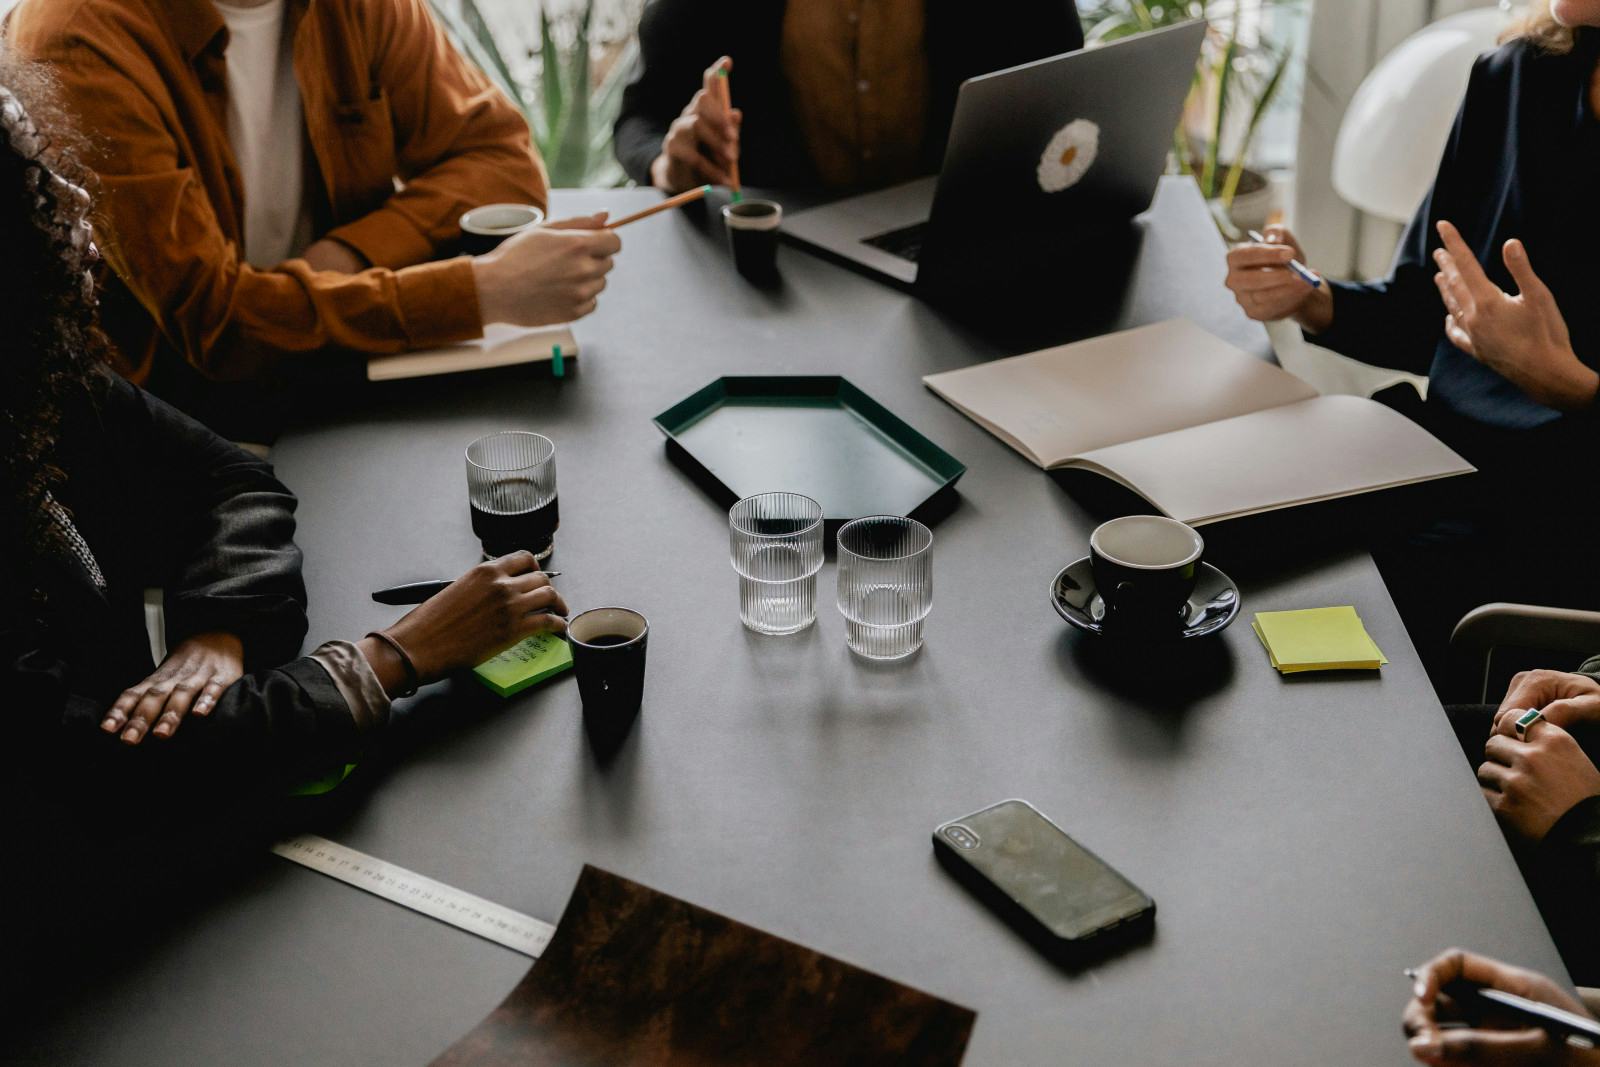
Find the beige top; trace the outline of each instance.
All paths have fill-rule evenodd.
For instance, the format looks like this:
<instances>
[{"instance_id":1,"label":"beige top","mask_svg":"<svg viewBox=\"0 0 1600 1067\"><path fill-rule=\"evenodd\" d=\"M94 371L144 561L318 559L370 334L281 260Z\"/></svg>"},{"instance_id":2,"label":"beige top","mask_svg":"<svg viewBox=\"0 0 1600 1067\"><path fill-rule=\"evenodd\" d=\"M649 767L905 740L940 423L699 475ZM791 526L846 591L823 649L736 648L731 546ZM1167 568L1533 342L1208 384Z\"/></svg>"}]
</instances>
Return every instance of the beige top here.
<instances>
[{"instance_id":1,"label":"beige top","mask_svg":"<svg viewBox=\"0 0 1600 1067\"><path fill-rule=\"evenodd\" d=\"M930 76L924 44L925 0L792 0L786 6L780 54L782 68L791 90L791 102L801 134L823 185L830 188L880 187L920 176Z\"/></svg>"}]
</instances>

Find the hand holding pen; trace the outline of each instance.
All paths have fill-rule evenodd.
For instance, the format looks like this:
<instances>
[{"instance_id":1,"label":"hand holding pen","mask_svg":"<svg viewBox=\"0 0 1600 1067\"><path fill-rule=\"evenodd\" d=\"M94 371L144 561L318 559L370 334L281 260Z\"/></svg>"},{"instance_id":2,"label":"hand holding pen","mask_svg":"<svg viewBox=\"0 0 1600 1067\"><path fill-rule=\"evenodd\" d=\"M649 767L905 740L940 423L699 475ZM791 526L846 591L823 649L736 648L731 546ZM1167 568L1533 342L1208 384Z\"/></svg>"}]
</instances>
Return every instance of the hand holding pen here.
<instances>
[{"instance_id":1,"label":"hand holding pen","mask_svg":"<svg viewBox=\"0 0 1600 1067\"><path fill-rule=\"evenodd\" d=\"M1583 1005L1553 981L1540 974L1453 948L1405 975L1412 983L1412 998L1404 1009L1403 1024L1413 1059L1429 1065L1455 1064L1498 1065L1544 1064L1553 1067L1591 1067L1600 1063L1600 1025L1585 1011Z\"/></svg>"},{"instance_id":2,"label":"hand holding pen","mask_svg":"<svg viewBox=\"0 0 1600 1067\"><path fill-rule=\"evenodd\" d=\"M1267 322L1293 318L1311 332L1322 332L1332 325L1333 301L1331 289L1317 273L1305 265L1303 251L1292 233L1284 226L1269 226L1265 234L1250 230L1251 242L1234 246L1227 254L1228 270L1226 283L1247 315L1257 321Z\"/></svg>"}]
</instances>

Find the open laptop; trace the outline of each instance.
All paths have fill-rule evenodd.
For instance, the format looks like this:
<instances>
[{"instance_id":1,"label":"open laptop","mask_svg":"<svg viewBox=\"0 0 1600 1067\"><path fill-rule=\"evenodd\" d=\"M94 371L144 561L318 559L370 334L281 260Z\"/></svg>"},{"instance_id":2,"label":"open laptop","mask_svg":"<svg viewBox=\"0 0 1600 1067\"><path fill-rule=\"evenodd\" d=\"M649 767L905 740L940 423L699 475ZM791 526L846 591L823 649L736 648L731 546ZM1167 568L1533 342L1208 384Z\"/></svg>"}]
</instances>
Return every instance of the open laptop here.
<instances>
[{"instance_id":1,"label":"open laptop","mask_svg":"<svg viewBox=\"0 0 1600 1067\"><path fill-rule=\"evenodd\" d=\"M787 239L894 284L925 290L994 290L1030 276L1070 245L1081 251L1088 235L1127 233L1129 221L1148 207L1165 166L1207 27L1199 20L969 79L961 85L941 174L796 213L782 225Z\"/></svg>"}]
</instances>

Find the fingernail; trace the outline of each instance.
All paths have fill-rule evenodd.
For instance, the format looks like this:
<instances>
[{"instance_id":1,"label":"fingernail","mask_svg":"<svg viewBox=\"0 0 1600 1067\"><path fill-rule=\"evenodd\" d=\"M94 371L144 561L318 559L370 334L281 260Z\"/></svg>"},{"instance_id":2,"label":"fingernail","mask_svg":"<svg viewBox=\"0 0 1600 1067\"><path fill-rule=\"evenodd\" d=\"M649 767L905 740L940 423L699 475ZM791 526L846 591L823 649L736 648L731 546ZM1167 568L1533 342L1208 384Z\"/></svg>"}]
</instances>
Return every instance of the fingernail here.
<instances>
[{"instance_id":1,"label":"fingernail","mask_svg":"<svg viewBox=\"0 0 1600 1067\"><path fill-rule=\"evenodd\" d=\"M118 722L115 717L108 717L102 721L101 727L103 731L114 733L118 727Z\"/></svg>"},{"instance_id":2,"label":"fingernail","mask_svg":"<svg viewBox=\"0 0 1600 1067\"><path fill-rule=\"evenodd\" d=\"M154 728L153 733L155 736L164 737L171 735L171 728L169 724L163 722L159 724Z\"/></svg>"},{"instance_id":3,"label":"fingernail","mask_svg":"<svg viewBox=\"0 0 1600 1067\"><path fill-rule=\"evenodd\" d=\"M1423 1034L1411 1039L1409 1043L1410 1050L1415 1054L1427 1056L1436 1056L1442 1051L1442 1046L1438 1036L1431 1034Z\"/></svg>"},{"instance_id":4,"label":"fingernail","mask_svg":"<svg viewBox=\"0 0 1600 1067\"><path fill-rule=\"evenodd\" d=\"M140 735L138 730L134 727L130 727L123 732L121 736L125 742L137 742Z\"/></svg>"},{"instance_id":5,"label":"fingernail","mask_svg":"<svg viewBox=\"0 0 1600 1067\"><path fill-rule=\"evenodd\" d=\"M1423 981L1419 980L1413 984L1412 989L1413 994L1416 998L1421 999L1426 995L1427 989L1426 985Z\"/></svg>"}]
</instances>

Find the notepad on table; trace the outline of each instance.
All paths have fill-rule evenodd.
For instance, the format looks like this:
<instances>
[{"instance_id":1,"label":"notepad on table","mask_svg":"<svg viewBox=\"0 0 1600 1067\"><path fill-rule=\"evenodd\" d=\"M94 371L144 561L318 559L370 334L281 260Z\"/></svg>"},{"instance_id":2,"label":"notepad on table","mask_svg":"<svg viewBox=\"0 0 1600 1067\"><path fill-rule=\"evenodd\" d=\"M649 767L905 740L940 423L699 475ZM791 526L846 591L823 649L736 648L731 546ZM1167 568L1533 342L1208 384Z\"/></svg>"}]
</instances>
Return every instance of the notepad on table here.
<instances>
[{"instance_id":1,"label":"notepad on table","mask_svg":"<svg viewBox=\"0 0 1600 1067\"><path fill-rule=\"evenodd\" d=\"M1198 525L1472 472L1474 468L1424 429L1392 409L1360 396L1324 396L1291 374L1245 352L1185 320L1174 320L923 378L926 386L1043 469L1081 468L1123 484L1171 518Z\"/></svg>"},{"instance_id":2,"label":"notepad on table","mask_svg":"<svg viewBox=\"0 0 1600 1067\"><path fill-rule=\"evenodd\" d=\"M571 647L560 635L543 633L531 636L474 668L474 674L483 684L503 697L507 697L570 668L573 663Z\"/></svg>"},{"instance_id":3,"label":"notepad on table","mask_svg":"<svg viewBox=\"0 0 1600 1067\"><path fill-rule=\"evenodd\" d=\"M1352 606L1313 609L1257 613L1251 626L1269 653L1273 666L1283 673L1332 670L1375 670L1388 662L1367 632L1362 621Z\"/></svg>"},{"instance_id":4,"label":"notepad on table","mask_svg":"<svg viewBox=\"0 0 1600 1067\"><path fill-rule=\"evenodd\" d=\"M432 376L504 367L521 364L553 361L557 346L564 361L578 356L578 345L570 329L564 327L534 329L495 324L486 327L482 338L470 342L396 355L371 357L367 364L367 380L382 381Z\"/></svg>"}]
</instances>

